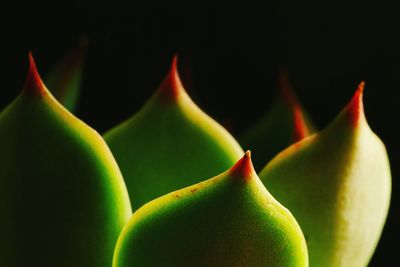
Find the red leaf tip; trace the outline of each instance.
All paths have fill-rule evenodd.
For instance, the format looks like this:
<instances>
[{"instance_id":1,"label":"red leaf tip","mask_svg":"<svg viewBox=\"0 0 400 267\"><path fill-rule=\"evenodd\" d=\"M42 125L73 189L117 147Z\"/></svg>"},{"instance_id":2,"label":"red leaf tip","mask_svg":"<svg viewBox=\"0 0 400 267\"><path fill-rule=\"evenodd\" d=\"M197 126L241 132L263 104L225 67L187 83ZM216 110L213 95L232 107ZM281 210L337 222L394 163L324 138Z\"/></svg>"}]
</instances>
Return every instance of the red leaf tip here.
<instances>
[{"instance_id":1,"label":"red leaf tip","mask_svg":"<svg viewBox=\"0 0 400 267\"><path fill-rule=\"evenodd\" d=\"M162 97L168 100L176 100L183 89L183 87L178 71L178 56L174 54L171 65L169 73L160 87L159 91L164 96Z\"/></svg>"},{"instance_id":2,"label":"red leaf tip","mask_svg":"<svg viewBox=\"0 0 400 267\"><path fill-rule=\"evenodd\" d=\"M251 159L251 152L248 150L241 159L239 159L236 163L229 171L230 173L236 177L239 177L244 180L248 180L255 172Z\"/></svg>"},{"instance_id":3,"label":"red leaf tip","mask_svg":"<svg viewBox=\"0 0 400 267\"><path fill-rule=\"evenodd\" d=\"M365 84L363 80L358 86L358 87L346 109L346 113L352 126L357 126L360 120L364 115L363 102L363 98L362 100Z\"/></svg>"},{"instance_id":4,"label":"red leaf tip","mask_svg":"<svg viewBox=\"0 0 400 267\"><path fill-rule=\"evenodd\" d=\"M295 94L292 86L289 79L289 74L287 69L283 69L279 72L278 83L280 95L283 100L290 109L292 109L293 123L293 130L292 137L295 142L299 141L309 135L309 131L304 119L303 114L302 108Z\"/></svg>"},{"instance_id":5,"label":"red leaf tip","mask_svg":"<svg viewBox=\"0 0 400 267\"><path fill-rule=\"evenodd\" d=\"M172 59L171 66L171 71L173 71L177 72L178 60L178 55L176 54L175 53Z\"/></svg>"},{"instance_id":6,"label":"red leaf tip","mask_svg":"<svg viewBox=\"0 0 400 267\"><path fill-rule=\"evenodd\" d=\"M23 92L26 93L24 94L41 96L47 94L47 91L43 82L39 74L33 57L31 52L29 52L29 68L27 77L25 82Z\"/></svg>"},{"instance_id":7,"label":"red leaf tip","mask_svg":"<svg viewBox=\"0 0 400 267\"><path fill-rule=\"evenodd\" d=\"M293 109L293 139L295 142L299 141L303 139L309 135L309 131L304 119L303 113L300 107L298 106L294 106Z\"/></svg>"}]
</instances>

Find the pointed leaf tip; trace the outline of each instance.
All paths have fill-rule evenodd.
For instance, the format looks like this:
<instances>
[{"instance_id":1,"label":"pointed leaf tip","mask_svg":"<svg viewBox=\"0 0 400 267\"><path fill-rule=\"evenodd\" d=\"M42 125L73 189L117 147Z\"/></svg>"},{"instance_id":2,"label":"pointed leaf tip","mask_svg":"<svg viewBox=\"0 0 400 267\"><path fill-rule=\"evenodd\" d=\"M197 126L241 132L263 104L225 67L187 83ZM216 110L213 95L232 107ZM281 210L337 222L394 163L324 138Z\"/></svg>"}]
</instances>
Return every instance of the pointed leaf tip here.
<instances>
[{"instance_id":1,"label":"pointed leaf tip","mask_svg":"<svg viewBox=\"0 0 400 267\"><path fill-rule=\"evenodd\" d=\"M45 95L47 92L45 86L39 74L33 57L31 52L29 52L29 68L27 77L25 82L23 91L25 94L32 95L40 95L38 96Z\"/></svg>"},{"instance_id":2,"label":"pointed leaf tip","mask_svg":"<svg viewBox=\"0 0 400 267\"><path fill-rule=\"evenodd\" d=\"M178 55L176 54L174 54L171 64L171 70L175 71L176 72L177 72L178 64Z\"/></svg>"},{"instance_id":3,"label":"pointed leaf tip","mask_svg":"<svg viewBox=\"0 0 400 267\"><path fill-rule=\"evenodd\" d=\"M231 174L244 180L248 180L255 172L252 162L251 157L251 152L248 150L241 159L237 161L235 165L229 170Z\"/></svg>"},{"instance_id":4,"label":"pointed leaf tip","mask_svg":"<svg viewBox=\"0 0 400 267\"><path fill-rule=\"evenodd\" d=\"M308 128L304 119L302 110L301 109L299 106L294 106L293 109L293 140L296 142L301 140L308 136L309 132Z\"/></svg>"},{"instance_id":5,"label":"pointed leaf tip","mask_svg":"<svg viewBox=\"0 0 400 267\"><path fill-rule=\"evenodd\" d=\"M365 84L363 80L358 86L358 87L346 109L346 112L352 126L357 126L359 121L364 115L363 102L363 98L362 100Z\"/></svg>"},{"instance_id":6,"label":"pointed leaf tip","mask_svg":"<svg viewBox=\"0 0 400 267\"><path fill-rule=\"evenodd\" d=\"M293 121L293 127L292 138L295 142L299 141L303 139L309 135L309 130L305 120L303 114L302 108L295 94L292 86L289 79L289 74L287 69L281 69L279 73L278 82L279 89L280 95L283 100L286 104L292 111Z\"/></svg>"},{"instance_id":7,"label":"pointed leaf tip","mask_svg":"<svg viewBox=\"0 0 400 267\"><path fill-rule=\"evenodd\" d=\"M172 60L172 61L169 73L166 78L162 84L160 88L160 91L165 99L168 100L176 100L183 89L183 87L178 71L178 56L175 54Z\"/></svg>"}]
</instances>

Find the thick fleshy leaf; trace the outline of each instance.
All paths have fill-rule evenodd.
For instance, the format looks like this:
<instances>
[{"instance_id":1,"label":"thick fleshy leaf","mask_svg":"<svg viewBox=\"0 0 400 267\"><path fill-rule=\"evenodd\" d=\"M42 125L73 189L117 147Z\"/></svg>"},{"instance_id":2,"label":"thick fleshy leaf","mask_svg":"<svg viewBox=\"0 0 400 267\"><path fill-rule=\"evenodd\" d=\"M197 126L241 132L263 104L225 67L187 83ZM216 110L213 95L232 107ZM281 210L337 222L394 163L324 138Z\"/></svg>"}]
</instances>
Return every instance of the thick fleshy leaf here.
<instances>
[{"instance_id":1,"label":"thick fleshy leaf","mask_svg":"<svg viewBox=\"0 0 400 267\"><path fill-rule=\"evenodd\" d=\"M391 177L388 157L383 143L371 130L364 115L362 99L364 83L361 83L352 100L328 127L321 132L292 145L277 156L261 171L260 177L271 193L294 214L300 225L306 238L310 257L310 266L339 267L362 267L367 266L377 244L387 215L391 192Z\"/></svg>"},{"instance_id":2,"label":"thick fleshy leaf","mask_svg":"<svg viewBox=\"0 0 400 267\"><path fill-rule=\"evenodd\" d=\"M239 145L225 129L204 113L189 97L182 85L177 70L177 62L175 57L169 74L153 96L141 110L125 122L106 133L105 138L111 149L120 167L127 185L133 203L134 210L151 200L165 194L201 181L205 177L211 177L226 169L239 159L243 152Z\"/></svg>"},{"instance_id":3,"label":"thick fleshy leaf","mask_svg":"<svg viewBox=\"0 0 400 267\"><path fill-rule=\"evenodd\" d=\"M16 267L23 266L110 266L115 243L121 230L131 215L131 207L127 191L119 169L111 153L100 135L61 106L46 88L39 76L32 58L30 56L30 70L23 91L0 115L0 215L0 266Z\"/></svg>"},{"instance_id":4,"label":"thick fleshy leaf","mask_svg":"<svg viewBox=\"0 0 400 267\"><path fill-rule=\"evenodd\" d=\"M134 213L130 221L122 232L117 244L114 259L113 267L144 266L263 266L286 267L308 267L308 256L305 240L300 228L290 212L282 206L271 196L257 176L252 165L249 151L233 167L221 174L208 180L168 194L148 203Z\"/></svg>"}]
</instances>

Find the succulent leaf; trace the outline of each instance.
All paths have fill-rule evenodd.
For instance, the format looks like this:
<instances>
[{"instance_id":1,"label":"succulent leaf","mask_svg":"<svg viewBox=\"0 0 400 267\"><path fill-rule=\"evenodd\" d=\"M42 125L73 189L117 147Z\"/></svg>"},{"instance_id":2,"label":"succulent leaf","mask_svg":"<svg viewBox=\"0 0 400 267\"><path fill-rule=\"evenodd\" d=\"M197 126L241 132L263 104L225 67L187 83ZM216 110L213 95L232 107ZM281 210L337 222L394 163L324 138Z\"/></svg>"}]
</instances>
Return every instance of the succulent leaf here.
<instances>
[{"instance_id":1,"label":"succulent leaf","mask_svg":"<svg viewBox=\"0 0 400 267\"><path fill-rule=\"evenodd\" d=\"M350 102L329 126L322 131L291 146L276 156L260 173L260 177L273 195L284 205L289 208L298 221L306 237L309 251L311 266L338 267L362 267L367 266L377 244L386 219L389 206L391 191L391 178L389 162L385 147L379 138L372 132L365 118L362 99L364 83L361 83Z\"/></svg>"},{"instance_id":2,"label":"succulent leaf","mask_svg":"<svg viewBox=\"0 0 400 267\"><path fill-rule=\"evenodd\" d=\"M138 266L245 266L304 267L308 266L308 256L304 237L297 223L289 211L279 204L268 192L259 179L253 168L249 151L233 167L219 175L205 181L165 195L148 203L136 211L121 234L116 247L113 266L117 267Z\"/></svg>"},{"instance_id":3,"label":"succulent leaf","mask_svg":"<svg viewBox=\"0 0 400 267\"><path fill-rule=\"evenodd\" d=\"M120 231L130 217L132 211L126 187L118 167L110 151L99 134L74 116L58 103L44 85L36 69L32 56L30 56L30 68L24 88L21 93L0 115L0 237L0 266L110 266L115 244Z\"/></svg>"},{"instance_id":4,"label":"succulent leaf","mask_svg":"<svg viewBox=\"0 0 400 267\"><path fill-rule=\"evenodd\" d=\"M152 97L142 109L128 120L112 129L103 136L110 147L121 169L131 197L134 210L149 201L170 192L201 181L205 177L210 177L221 172L230 166L240 158L243 151L234 138L221 126L207 115L191 100L183 87L177 71L177 58L175 57L172 64L171 69L164 81Z\"/></svg>"}]
</instances>

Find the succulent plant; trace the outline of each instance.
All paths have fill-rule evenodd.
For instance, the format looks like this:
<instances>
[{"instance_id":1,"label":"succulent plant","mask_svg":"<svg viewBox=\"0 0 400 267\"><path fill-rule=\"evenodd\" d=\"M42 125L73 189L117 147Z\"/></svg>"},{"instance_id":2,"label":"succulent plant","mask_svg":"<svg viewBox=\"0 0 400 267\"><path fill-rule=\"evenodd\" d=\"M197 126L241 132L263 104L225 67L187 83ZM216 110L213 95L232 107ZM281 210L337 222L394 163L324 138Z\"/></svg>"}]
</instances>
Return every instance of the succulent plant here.
<instances>
[{"instance_id":1,"label":"succulent plant","mask_svg":"<svg viewBox=\"0 0 400 267\"><path fill-rule=\"evenodd\" d=\"M308 256L305 241L299 226L289 211L279 204L269 193L259 179L253 168L249 151L232 167L219 175L202 182L168 194L148 203L136 211L121 234L116 248L113 267L144 266L246 266L303 267L308 266Z\"/></svg>"},{"instance_id":2,"label":"succulent plant","mask_svg":"<svg viewBox=\"0 0 400 267\"><path fill-rule=\"evenodd\" d=\"M162 84L143 108L128 120L112 129L103 136L117 160L125 179L130 196L134 200L132 204L135 210L149 201L165 194L201 181L206 177L211 177L225 170L239 159L244 152L236 141L226 130L207 115L193 102L183 88L177 69L177 57L174 57L170 71Z\"/></svg>"},{"instance_id":3,"label":"succulent plant","mask_svg":"<svg viewBox=\"0 0 400 267\"><path fill-rule=\"evenodd\" d=\"M38 74L32 57L30 57L30 68L22 93L0 115L0 215L0 266L110 266L115 243L120 231L131 215L131 207L127 191L119 169L110 151L99 134L74 116L58 103L46 88Z\"/></svg>"},{"instance_id":4,"label":"succulent plant","mask_svg":"<svg viewBox=\"0 0 400 267\"><path fill-rule=\"evenodd\" d=\"M293 212L303 230L306 237L310 255L310 266L339 267L351 266L356 267L362 267L367 265L374 251L382 231L388 211L391 193L391 176L388 158L384 144L372 131L367 122L364 114L362 99L364 83L361 83L350 102L329 126L319 133L293 145L278 154L260 173L260 177L272 194L288 208Z\"/></svg>"},{"instance_id":5,"label":"succulent plant","mask_svg":"<svg viewBox=\"0 0 400 267\"><path fill-rule=\"evenodd\" d=\"M258 178L248 151L243 155L243 150L229 132L202 111L188 96L178 74L176 56L166 78L143 108L126 121L105 133L104 138L73 115L57 101L43 83L30 56L30 69L22 92L0 115L0 266L115 266L228 266L307 267L309 260L311 266L359 267L367 265L379 239L387 214L391 192L391 174L385 146L369 127L364 115L362 102L363 82L359 87L352 100L328 127L318 133L294 95L286 72L282 72L280 78L281 97L260 122L241 137L241 144L255 151L253 156L258 168L265 165ZM68 109L74 111L81 73L83 44L47 77L57 97Z\"/></svg>"}]
</instances>

